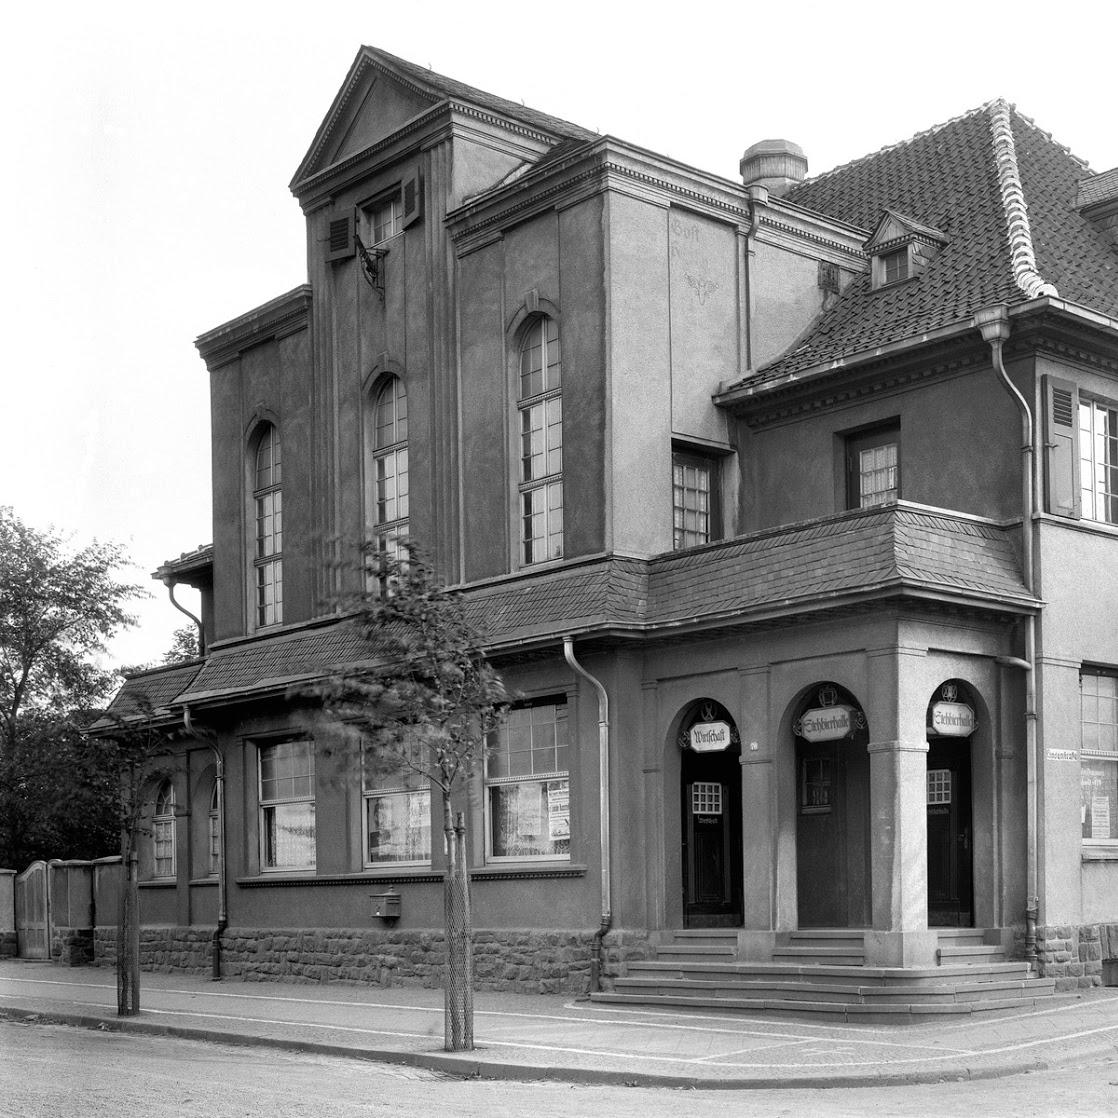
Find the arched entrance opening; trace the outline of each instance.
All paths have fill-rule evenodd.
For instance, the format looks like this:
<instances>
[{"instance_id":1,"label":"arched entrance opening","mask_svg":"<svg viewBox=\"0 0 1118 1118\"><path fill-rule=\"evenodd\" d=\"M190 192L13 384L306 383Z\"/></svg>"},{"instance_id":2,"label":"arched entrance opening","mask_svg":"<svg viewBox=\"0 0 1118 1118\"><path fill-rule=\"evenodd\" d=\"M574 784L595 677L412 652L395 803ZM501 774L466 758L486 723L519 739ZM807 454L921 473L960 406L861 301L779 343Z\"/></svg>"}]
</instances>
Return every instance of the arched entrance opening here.
<instances>
[{"instance_id":1,"label":"arched entrance opening","mask_svg":"<svg viewBox=\"0 0 1118 1118\"><path fill-rule=\"evenodd\" d=\"M868 927L872 922L870 881L868 725L860 705L848 691L833 682L823 682L810 688L801 702L793 726L796 761L796 834L798 926L802 928Z\"/></svg>"},{"instance_id":2,"label":"arched entrance opening","mask_svg":"<svg viewBox=\"0 0 1118 1118\"><path fill-rule=\"evenodd\" d=\"M933 694L927 708L927 848L928 922L930 927L969 927L974 925L973 857L972 754L971 738L977 726L977 706L973 695L963 680L951 679L940 685Z\"/></svg>"},{"instance_id":3,"label":"arched entrance opening","mask_svg":"<svg viewBox=\"0 0 1118 1118\"><path fill-rule=\"evenodd\" d=\"M734 720L722 705L708 698L696 701L683 718L679 735L680 767L683 915L684 927L736 927L742 925L742 885L743 881L740 740Z\"/></svg>"}]
</instances>

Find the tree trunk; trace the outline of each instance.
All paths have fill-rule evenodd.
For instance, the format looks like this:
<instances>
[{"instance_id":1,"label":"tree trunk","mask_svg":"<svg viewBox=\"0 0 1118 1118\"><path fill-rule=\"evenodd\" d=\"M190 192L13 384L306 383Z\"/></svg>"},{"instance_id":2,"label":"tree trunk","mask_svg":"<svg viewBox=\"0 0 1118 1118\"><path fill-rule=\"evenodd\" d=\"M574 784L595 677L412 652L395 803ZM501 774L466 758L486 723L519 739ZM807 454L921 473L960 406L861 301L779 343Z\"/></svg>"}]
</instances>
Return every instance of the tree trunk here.
<instances>
[{"instance_id":1,"label":"tree trunk","mask_svg":"<svg viewBox=\"0 0 1118 1118\"><path fill-rule=\"evenodd\" d=\"M444 801L444 830L446 835L448 860L444 892L445 914L446 974L444 986L444 1046L449 1051L472 1050L474 1046L473 1028L472 973L472 935L464 823L461 813L454 823L449 798Z\"/></svg>"},{"instance_id":2,"label":"tree trunk","mask_svg":"<svg viewBox=\"0 0 1118 1118\"><path fill-rule=\"evenodd\" d=\"M117 1016L135 1016L140 1012L139 919L138 865L137 855L130 842L126 842L122 862L122 874L117 935Z\"/></svg>"}]
</instances>

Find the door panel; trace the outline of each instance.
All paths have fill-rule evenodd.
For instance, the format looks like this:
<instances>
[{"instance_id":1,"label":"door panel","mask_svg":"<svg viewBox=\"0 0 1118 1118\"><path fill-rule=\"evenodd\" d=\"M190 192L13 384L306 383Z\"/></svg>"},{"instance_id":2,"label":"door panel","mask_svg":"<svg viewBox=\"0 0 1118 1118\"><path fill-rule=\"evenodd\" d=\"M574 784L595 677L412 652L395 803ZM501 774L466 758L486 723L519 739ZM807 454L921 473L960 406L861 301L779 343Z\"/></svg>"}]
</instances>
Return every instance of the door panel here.
<instances>
[{"instance_id":1,"label":"door panel","mask_svg":"<svg viewBox=\"0 0 1118 1118\"><path fill-rule=\"evenodd\" d=\"M709 754L696 754L688 749L683 751L681 771L681 801L683 848L683 894L684 925L690 927L739 926L742 921L741 773L738 750Z\"/></svg>"},{"instance_id":2,"label":"door panel","mask_svg":"<svg viewBox=\"0 0 1118 1118\"><path fill-rule=\"evenodd\" d=\"M927 861L929 926L964 927L973 926L973 897L972 824L970 742L960 738L933 738L929 740L927 791Z\"/></svg>"}]
</instances>

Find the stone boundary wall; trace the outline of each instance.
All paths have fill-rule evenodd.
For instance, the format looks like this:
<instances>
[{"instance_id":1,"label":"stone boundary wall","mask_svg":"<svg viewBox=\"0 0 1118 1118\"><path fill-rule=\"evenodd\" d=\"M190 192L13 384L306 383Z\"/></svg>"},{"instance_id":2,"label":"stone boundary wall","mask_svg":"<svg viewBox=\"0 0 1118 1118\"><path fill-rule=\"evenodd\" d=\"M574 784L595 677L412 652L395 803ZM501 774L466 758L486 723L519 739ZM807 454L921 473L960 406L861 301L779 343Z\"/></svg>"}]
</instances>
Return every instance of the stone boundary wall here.
<instances>
[{"instance_id":1,"label":"stone boundary wall","mask_svg":"<svg viewBox=\"0 0 1118 1118\"><path fill-rule=\"evenodd\" d=\"M441 987L445 956L442 932L353 929L269 929L229 928L222 935L222 975L247 981L336 982L382 986ZM594 934L582 931L482 930L474 932L474 988L483 991L512 991L526 993L584 993L588 990ZM211 973L212 927L144 927L140 934L140 957L142 970L198 974ZM651 958L655 951L646 933L612 932L605 939L603 986L630 961ZM95 929L95 965L116 965L116 927Z\"/></svg>"},{"instance_id":2,"label":"stone boundary wall","mask_svg":"<svg viewBox=\"0 0 1118 1118\"><path fill-rule=\"evenodd\" d=\"M18 952L18 946L17 933L13 931L0 932L0 958L9 957L15 957Z\"/></svg>"},{"instance_id":3,"label":"stone boundary wall","mask_svg":"<svg viewBox=\"0 0 1118 1118\"><path fill-rule=\"evenodd\" d=\"M1102 959L1118 958L1118 922L1086 925L1054 925L1037 928L1037 949L1040 975L1045 977L1055 978L1057 991L1102 985Z\"/></svg>"},{"instance_id":4,"label":"stone boundary wall","mask_svg":"<svg viewBox=\"0 0 1118 1118\"><path fill-rule=\"evenodd\" d=\"M88 928L52 927L50 953L51 959L64 965L75 966L89 965L95 962L94 929Z\"/></svg>"}]
</instances>

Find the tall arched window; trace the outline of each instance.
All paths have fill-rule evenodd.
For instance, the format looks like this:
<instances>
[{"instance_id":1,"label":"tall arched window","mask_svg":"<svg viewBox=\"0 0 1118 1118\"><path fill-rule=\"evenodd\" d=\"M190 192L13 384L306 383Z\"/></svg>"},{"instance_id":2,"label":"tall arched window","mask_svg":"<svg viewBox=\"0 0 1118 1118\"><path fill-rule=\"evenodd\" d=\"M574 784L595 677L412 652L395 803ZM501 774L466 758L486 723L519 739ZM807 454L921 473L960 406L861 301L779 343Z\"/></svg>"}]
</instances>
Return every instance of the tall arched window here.
<instances>
[{"instance_id":1,"label":"tall arched window","mask_svg":"<svg viewBox=\"0 0 1118 1118\"><path fill-rule=\"evenodd\" d=\"M562 415L560 343L556 319L542 316L533 321L524 334L519 355L518 400L519 473L518 477L521 562L526 565L563 557Z\"/></svg>"},{"instance_id":2,"label":"tall arched window","mask_svg":"<svg viewBox=\"0 0 1118 1118\"><path fill-rule=\"evenodd\" d=\"M175 804L173 783L168 778L160 787L156 796L152 824L153 862L153 877L158 878L170 878L175 876Z\"/></svg>"},{"instance_id":3,"label":"tall arched window","mask_svg":"<svg viewBox=\"0 0 1118 1118\"><path fill-rule=\"evenodd\" d=\"M282 488L281 444L278 430L270 424L264 427L257 441L254 465L253 498L255 521L255 617L257 627L279 624L283 618L282 527Z\"/></svg>"},{"instance_id":4,"label":"tall arched window","mask_svg":"<svg viewBox=\"0 0 1118 1118\"><path fill-rule=\"evenodd\" d=\"M408 535L409 502L407 397L403 382L397 377L391 377L377 390L372 409L372 417L369 507L372 532L378 550L393 557L397 557Z\"/></svg>"}]
</instances>

